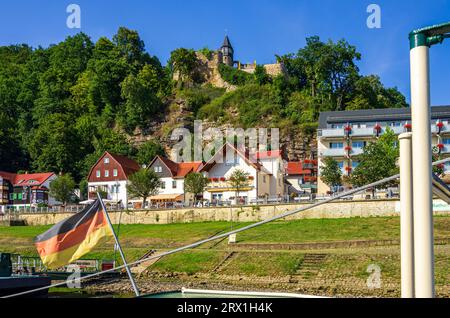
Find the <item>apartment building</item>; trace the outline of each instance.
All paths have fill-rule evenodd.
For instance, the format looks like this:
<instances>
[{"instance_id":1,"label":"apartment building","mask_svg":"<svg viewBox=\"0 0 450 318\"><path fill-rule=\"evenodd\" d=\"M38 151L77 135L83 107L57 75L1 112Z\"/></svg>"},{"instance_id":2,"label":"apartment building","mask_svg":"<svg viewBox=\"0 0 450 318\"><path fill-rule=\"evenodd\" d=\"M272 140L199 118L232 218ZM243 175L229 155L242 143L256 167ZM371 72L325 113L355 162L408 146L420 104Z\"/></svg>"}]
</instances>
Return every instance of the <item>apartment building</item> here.
<instances>
[{"instance_id":1,"label":"apartment building","mask_svg":"<svg viewBox=\"0 0 450 318\"><path fill-rule=\"evenodd\" d=\"M374 141L380 136L389 128L393 130L396 135L412 130L410 108L396 108L394 109L378 109L347 111L321 112L319 117L318 136L318 160L319 174L324 158L331 157L337 161L344 175L350 175L358 164L358 155L362 153L365 145L369 142ZM431 127L433 152L439 154L444 158L450 156L450 106L436 106L431 108ZM318 184L318 194L321 195L328 193L330 189L319 177ZM443 169L450 172L450 163Z\"/></svg>"}]
</instances>

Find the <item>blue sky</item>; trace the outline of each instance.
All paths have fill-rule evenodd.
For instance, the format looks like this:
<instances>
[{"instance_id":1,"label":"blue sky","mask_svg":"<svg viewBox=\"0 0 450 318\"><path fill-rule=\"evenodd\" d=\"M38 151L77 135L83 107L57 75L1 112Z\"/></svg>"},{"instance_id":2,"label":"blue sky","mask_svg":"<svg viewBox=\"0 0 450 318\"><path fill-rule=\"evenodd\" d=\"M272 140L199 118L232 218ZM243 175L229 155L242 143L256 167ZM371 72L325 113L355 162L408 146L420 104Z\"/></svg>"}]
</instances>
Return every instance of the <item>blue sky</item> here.
<instances>
[{"instance_id":1,"label":"blue sky","mask_svg":"<svg viewBox=\"0 0 450 318\"><path fill-rule=\"evenodd\" d=\"M412 29L432 24L450 21L450 0L369 0L220 0L156 0L148 1L130 0L126 1L86 0L43 0L11 1L0 3L0 45L27 43L33 46L48 46L80 31L66 28L66 7L72 3L80 5L82 12L82 30L95 40L102 36L112 37L120 25L136 29L145 42L147 51L156 56L165 64L172 50L179 47L200 48L207 46L214 49L219 47L226 32L230 37L238 60L245 62L269 63L275 60L274 55L295 52L304 45L306 36L318 35L324 40L330 39L337 40L343 38L357 47L363 58L358 64L363 74L378 74L386 86L396 86L406 95L409 103L409 51L407 35ZM433 47L431 51L431 89L433 105L450 104L450 40L443 44ZM382 29L369 29L366 25L367 14L366 9L371 2L381 6Z\"/></svg>"}]
</instances>

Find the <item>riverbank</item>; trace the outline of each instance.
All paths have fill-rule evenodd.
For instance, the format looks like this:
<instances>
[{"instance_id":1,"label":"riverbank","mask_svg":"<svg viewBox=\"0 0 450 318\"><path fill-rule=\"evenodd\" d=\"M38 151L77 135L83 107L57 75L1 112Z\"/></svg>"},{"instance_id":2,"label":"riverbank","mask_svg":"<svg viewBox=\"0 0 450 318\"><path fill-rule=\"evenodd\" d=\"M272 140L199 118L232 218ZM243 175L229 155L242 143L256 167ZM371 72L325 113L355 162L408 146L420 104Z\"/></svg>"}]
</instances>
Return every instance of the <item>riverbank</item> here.
<instances>
[{"instance_id":1,"label":"riverbank","mask_svg":"<svg viewBox=\"0 0 450 318\"><path fill-rule=\"evenodd\" d=\"M236 244L229 244L225 238L196 248L165 257L145 266L135 273L139 286L143 293L155 293L179 290L183 288L290 292L335 297L400 297L399 217L373 217L361 218L282 221L269 224L238 234ZM185 245L233 229L244 226L249 223L225 222L208 222L204 223L155 225L123 225L117 230L128 261L137 260L150 250L161 252ZM450 216L436 216L434 220L436 291L438 297L450 297ZM0 227L0 250L33 256L37 255L32 243L33 237L47 230L47 226L27 227ZM127 279L89 283L84 290L97 295L133 296ZM84 257L110 259L114 257L113 241L108 241ZM367 284L379 268L380 285Z\"/></svg>"},{"instance_id":2,"label":"riverbank","mask_svg":"<svg viewBox=\"0 0 450 318\"><path fill-rule=\"evenodd\" d=\"M168 270L162 271L156 266L149 267L147 271L141 275L137 276L137 283L142 294L152 294L164 292L178 291L183 288L225 290L280 292L298 293L329 297L400 297L400 259L398 246L376 246L378 247L313 250L308 250L291 252L283 251L255 251L235 252L228 258L213 270L201 270L191 274ZM436 259L435 267L436 277L436 297L450 298L450 287L448 283L450 278L450 245L437 245L435 249ZM126 277L112 281L104 281L100 283L88 283L84 286L85 290L94 293L124 295L133 296L129 281ZM379 277L380 281L378 287L371 278L370 265L380 268ZM172 263L169 257L160 261L160 267L166 267L161 263ZM295 265L291 268L282 269L288 260Z\"/></svg>"}]
</instances>

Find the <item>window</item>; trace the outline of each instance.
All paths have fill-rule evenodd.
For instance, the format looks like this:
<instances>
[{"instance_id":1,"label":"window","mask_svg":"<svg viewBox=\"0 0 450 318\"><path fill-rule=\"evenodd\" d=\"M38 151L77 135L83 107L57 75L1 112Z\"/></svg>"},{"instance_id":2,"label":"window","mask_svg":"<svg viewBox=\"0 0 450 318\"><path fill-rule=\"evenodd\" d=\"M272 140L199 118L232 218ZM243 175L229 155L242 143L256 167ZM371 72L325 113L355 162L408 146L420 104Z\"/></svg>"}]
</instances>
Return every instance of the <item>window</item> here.
<instances>
[{"instance_id":1,"label":"window","mask_svg":"<svg viewBox=\"0 0 450 318\"><path fill-rule=\"evenodd\" d=\"M355 161L353 161L352 164L352 169L355 169L359 164L359 162Z\"/></svg>"},{"instance_id":2,"label":"window","mask_svg":"<svg viewBox=\"0 0 450 318\"><path fill-rule=\"evenodd\" d=\"M154 170L156 173L161 173L162 171L162 167L160 166L156 166L155 165Z\"/></svg>"},{"instance_id":3,"label":"window","mask_svg":"<svg viewBox=\"0 0 450 318\"><path fill-rule=\"evenodd\" d=\"M17 193L17 198L18 200L22 200L22 193Z\"/></svg>"},{"instance_id":4,"label":"window","mask_svg":"<svg viewBox=\"0 0 450 318\"><path fill-rule=\"evenodd\" d=\"M161 181L161 189L165 189L166 187L165 181Z\"/></svg>"},{"instance_id":5,"label":"window","mask_svg":"<svg viewBox=\"0 0 450 318\"><path fill-rule=\"evenodd\" d=\"M9 196L10 200L15 200L15 193L11 193Z\"/></svg>"},{"instance_id":6,"label":"window","mask_svg":"<svg viewBox=\"0 0 450 318\"><path fill-rule=\"evenodd\" d=\"M105 170L104 175L106 176L104 177L109 177L109 170Z\"/></svg>"},{"instance_id":7,"label":"window","mask_svg":"<svg viewBox=\"0 0 450 318\"><path fill-rule=\"evenodd\" d=\"M360 149L364 148L365 144L365 142L361 141L355 141L353 142L352 143L352 148L356 149Z\"/></svg>"},{"instance_id":8,"label":"window","mask_svg":"<svg viewBox=\"0 0 450 318\"><path fill-rule=\"evenodd\" d=\"M112 193L119 193L120 185L118 184L116 184L112 186Z\"/></svg>"},{"instance_id":9,"label":"window","mask_svg":"<svg viewBox=\"0 0 450 318\"><path fill-rule=\"evenodd\" d=\"M263 179L263 183L266 183L266 176L264 174Z\"/></svg>"},{"instance_id":10,"label":"window","mask_svg":"<svg viewBox=\"0 0 450 318\"><path fill-rule=\"evenodd\" d=\"M173 180L175 181L172 181L172 188L175 189L177 188L177 181Z\"/></svg>"},{"instance_id":11,"label":"window","mask_svg":"<svg viewBox=\"0 0 450 318\"><path fill-rule=\"evenodd\" d=\"M118 176L118 170L117 169L113 169L113 176L116 177Z\"/></svg>"},{"instance_id":12,"label":"window","mask_svg":"<svg viewBox=\"0 0 450 318\"><path fill-rule=\"evenodd\" d=\"M96 177L99 178L100 178L101 174L100 170L97 170L96 173Z\"/></svg>"},{"instance_id":13,"label":"window","mask_svg":"<svg viewBox=\"0 0 450 318\"><path fill-rule=\"evenodd\" d=\"M450 139L448 138L444 139L443 138L442 143L445 145L450 145Z\"/></svg>"},{"instance_id":14,"label":"window","mask_svg":"<svg viewBox=\"0 0 450 318\"><path fill-rule=\"evenodd\" d=\"M330 142L330 148L333 149L342 149L343 147L343 143L341 142Z\"/></svg>"},{"instance_id":15,"label":"window","mask_svg":"<svg viewBox=\"0 0 450 318\"><path fill-rule=\"evenodd\" d=\"M104 160L104 164L109 164L110 161L108 157L105 157Z\"/></svg>"},{"instance_id":16,"label":"window","mask_svg":"<svg viewBox=\"0 0 450 318\"><path fill-rule=\"evenodd\" d=\"M341 170L343 170L344 166L344 162L338 162L338 165Z\"/></svg>"}]
</instances>

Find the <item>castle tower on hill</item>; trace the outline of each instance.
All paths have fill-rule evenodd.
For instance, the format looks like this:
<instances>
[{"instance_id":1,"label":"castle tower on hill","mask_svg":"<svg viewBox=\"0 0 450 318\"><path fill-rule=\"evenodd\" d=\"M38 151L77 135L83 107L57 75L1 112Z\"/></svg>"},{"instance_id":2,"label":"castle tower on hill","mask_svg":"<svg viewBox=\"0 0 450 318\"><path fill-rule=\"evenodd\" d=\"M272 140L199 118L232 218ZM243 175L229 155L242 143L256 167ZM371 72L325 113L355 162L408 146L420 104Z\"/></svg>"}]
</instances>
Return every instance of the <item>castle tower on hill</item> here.
<instances>
[{"instance_id":1,"label":"castle tower on hill","mask_svg":"<svg viewBox=\"0 0 450 318\"><path fill-rule=\"evenodd\" d=\"M220 51L222 54L222 63L232 67L234 66L234 50L232 46L228 36L225 36L222 47L221 46Z\"/></svg>"},{"instance_id":2,"label":"castle tower on hill","mask_svg":"<svg viewBox=\"0 0 450 318\"><path fill-rule=\"evenodd\" d=\"M254 73L257 65L256 61L248 64L237 61L234 60L234 49L228 36L225 36L223 43L219 50L217 51L218 63L224 64L231 67L235 67L240 70L249 73ZM277 63L273 64L266 64L262 65L266 71L268 75L272 76L276 76L286 74L284 67L281 63Z\"/></svg>"}]
</instances>

